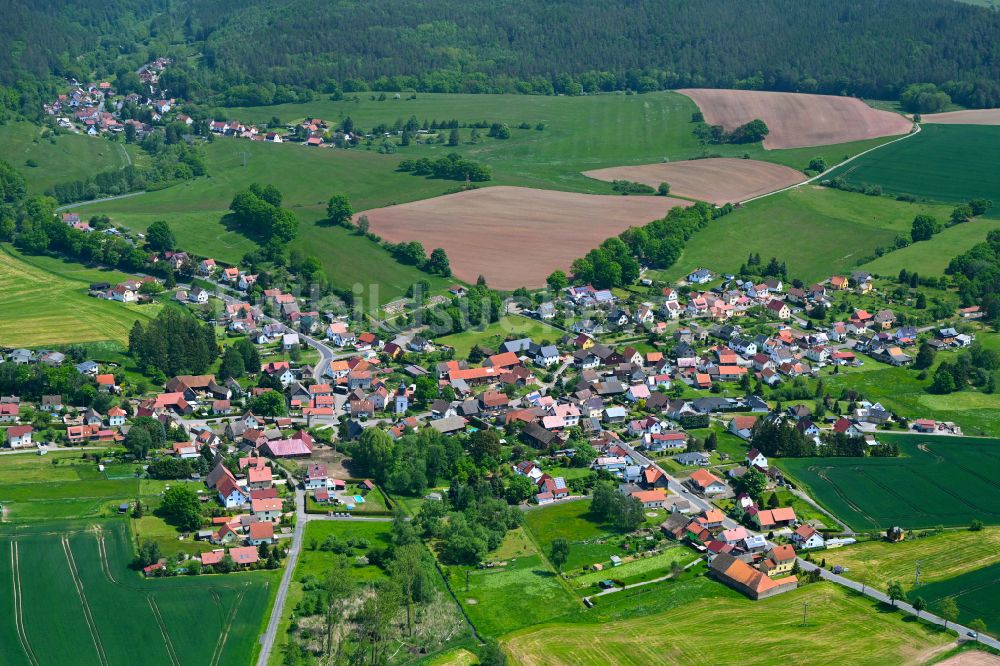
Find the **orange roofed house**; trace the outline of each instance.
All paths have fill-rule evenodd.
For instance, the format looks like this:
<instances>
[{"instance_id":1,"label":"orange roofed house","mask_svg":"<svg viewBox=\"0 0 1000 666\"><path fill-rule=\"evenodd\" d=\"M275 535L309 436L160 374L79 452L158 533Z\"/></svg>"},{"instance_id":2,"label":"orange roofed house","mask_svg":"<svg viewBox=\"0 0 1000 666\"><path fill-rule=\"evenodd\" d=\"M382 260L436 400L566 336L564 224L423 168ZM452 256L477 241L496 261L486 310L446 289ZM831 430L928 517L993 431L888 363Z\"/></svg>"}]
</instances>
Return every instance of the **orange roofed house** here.
<instances>
[{"instance_id":1,"label":"orange roofed house","mask_svg":"<svg viewBox=\"0 0 1000 666\"><path fill-rule=\"evenodd\" d=\"M712 560L709 566L711 575L725 584L755 600L767 598L797 588L797 578L793 576L777 579L772 578L735 557L726 553L719 553Z\"/></svg>"}]
</instances>

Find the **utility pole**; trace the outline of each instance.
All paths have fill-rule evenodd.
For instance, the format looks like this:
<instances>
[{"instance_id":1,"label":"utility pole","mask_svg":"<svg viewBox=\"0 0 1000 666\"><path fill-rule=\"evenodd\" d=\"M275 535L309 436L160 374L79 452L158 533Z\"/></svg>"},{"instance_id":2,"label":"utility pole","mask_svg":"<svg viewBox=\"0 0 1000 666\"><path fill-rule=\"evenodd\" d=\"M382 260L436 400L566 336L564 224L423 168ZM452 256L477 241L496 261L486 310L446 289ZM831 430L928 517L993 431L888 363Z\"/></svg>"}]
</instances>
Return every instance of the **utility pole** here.
<instances>
[{"instance_id":1,"label":"utility pole","mask_svg":"<svg viewBox=\"0 0 1000 666\"><path fill-rule=\"evenodd\" d=\"M803 618L802 625L806 627L807 621L807 616L808 602L804 602L803 605Z\"/></svg>"},{"instance_id":2,"label":"utility pole","mask_svg":"<svg viewBox=\"0 0 1000 666\"><path fill-rule=\"evenodd\" d=\"M249 152L242 151L237 153L237 156L241 158L242 160L242 166L246 168L248 160L249 156Z\"/></svg>"},{"instance_id":3,"label":"utility pole","mask_svg":"<svg viewBox=\"0 0 1000 666\"><path fill-rule=\"evenodd\" d=\"M919 586L920 580L920 568L921 564L920 560L917 560L916 565L915 580L914 587Z\"/></svg>"},{"instance_id":4,"label":"utility pole","mask_svg":"<svg viewBox=\"0 0 1000 666\"><path fill-rule=\"evenodd\" d=\"M469 590L469 582L470 570L467 569L465 579L466 577L465 586L465 591L468 592Z\"/></svg>"}]
</instances>

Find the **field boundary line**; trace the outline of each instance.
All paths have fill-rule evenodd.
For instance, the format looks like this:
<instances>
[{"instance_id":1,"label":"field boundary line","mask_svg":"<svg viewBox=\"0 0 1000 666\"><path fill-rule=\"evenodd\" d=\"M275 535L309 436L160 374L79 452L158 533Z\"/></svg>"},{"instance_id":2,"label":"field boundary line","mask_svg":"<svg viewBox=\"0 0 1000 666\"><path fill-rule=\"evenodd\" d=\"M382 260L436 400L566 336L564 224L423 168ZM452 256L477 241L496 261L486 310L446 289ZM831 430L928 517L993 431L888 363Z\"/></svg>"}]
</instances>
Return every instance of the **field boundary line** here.
<instances>
[{"instance_id":1,"label":"field boundary line","mask_svg":"<svg viewBox=\"0 0 1000 666\"><path fill-rule=\"evenodd\" d=\"M223 625L211 662L211 666L218 666L221 660L224 651L224 647L230 630L241 605L249 584L244 583L236 597Z\"/></svg>"},{"instance_id":2,"label":"field boundary line","mask_svg":"<svg viewBox=\"0 0 1000 666\"><path fill-rule=\"evenodd\" d=\"M90 629L92 637L100 662L106 666L108 662L95 620L94 619L84 591L82 581L79 577L79 573L71 549L68 539L62 536L61 542L75 587L81 602L85 618Z\"/></svg>"},{"instance_id":3,"label":"field boundary line","mask_svg":"<svg viewBox=\"0 0 1000 666\"><path fill-rule=\"evenodd\" d=\"M11 550L11 562L15 628L18 640L30 664L34 666L39 666L39 662L35 656L28 640L24 625L22 596L20 586L19 563L19 548L16 540L11 540L10 544Z\"/></svg>"},{"instance_id":4,"label":"field boundary line","mask_svg":"<svg viewBox=\"0 0 1000 666\"><path fill-rule=\"evenodd\" d=\"M162 636L163 637L168 656L174 666L180 666L180 662L175 651L164 621L160 612L151 593L147 593L146 598Z\"/></svg>"}]
</instances>

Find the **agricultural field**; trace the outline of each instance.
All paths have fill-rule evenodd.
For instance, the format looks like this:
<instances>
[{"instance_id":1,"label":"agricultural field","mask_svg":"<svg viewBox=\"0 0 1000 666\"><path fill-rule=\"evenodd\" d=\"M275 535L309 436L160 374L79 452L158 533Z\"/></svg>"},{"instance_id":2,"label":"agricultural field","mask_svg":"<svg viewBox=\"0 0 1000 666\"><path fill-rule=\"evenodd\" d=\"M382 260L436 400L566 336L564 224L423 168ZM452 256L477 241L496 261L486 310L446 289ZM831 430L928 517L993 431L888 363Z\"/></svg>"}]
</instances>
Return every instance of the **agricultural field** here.
<instances>
[{"instance_id":1,"label":"agricultural field","mask_svg":"<svg viewBox=\"0 0 1000 666\"><path fill-rule=\"evenodd\" d=\"M160 308L158 304L136 305L91 298L86 294L91 281L113 281L122 277L121 273L85 269L77 264L70 264L46 257L24 257L5 244L0 248L0 290L5 295L0 304L0 345L13 347L22 346L34 347L109 340L124 343L134 322L154 317Z\"/></svg>"},{"instance_id":2,"label":"agricultural field","mask_svg":"<svg viewBox=\"0 0 1000 666\"><path fill-rule=\"evenodd\" d=\"M872 601L826 583L814 584L763 601L753 602L704 577L670 586L661 596L678 595L680 603L664 612L601 623L561 623L525 629L503 638L502 645L514 662L525 665L596 664L686 664L712 661L711 655L739 655L740 664L828 664L832 655L850 646L851 664L920 663L953 640L950 635L918 622L906 622L896 613L881 612ZM808 622L802 626L803 604L808 602Z\"/></svg>"},{"instance_id":3,"label":"agricultural field","mask_svg":"<svg viewBox=\"0 0 1000 666\"><path fill-rule=\"evenodd\" d=\"M719 205L735 203L781 189L803 181L805 177L803 173L786 166L753 160L729 158L717 158L632 166L606 168L584 172L586 176L604 181L625 180L641 183L656 188L663 182L669 183L671 195L705 201Z\"/></svg>"},{"instance_id":4,"label":"agricultural field","mask_svg":"<svg viewBox=\"0 0 1000 666\"><path fill-rule=\"evenodd\" d=\"M395 170L403 158L436 157L455 152L491 167L496 184L603 194L611 193L611 185L581 175L584 170L690 159L710 154L692 135L691 115L698 107L684 95L664 92L641 95L599 95L580 97L422 94L415 100L316 101L307 104L227 109L225 115L248 122L268 121L273 114L287 122L313 116L335 121L349 116L362 127L402 119L457 119L466 123L492 119L503 120L511 126L511 139L500 140L484 137L472 144L469 129L462 129L460 146L415 142L391 155L378 154L369 146L348 151L220 138L205 146L208 177L139 196L75 207L83 214L108 214L116 223L141 231L157 219L169 219L180 244L187 250L228 262L238 262L255 244L227 225L224 218L234 193L254 181L276 185L300 220L300 234L290 245L320 258L332 282L345 288L369 279L380 290L375 300L384 303L401 296L409 285L428 276L412 267L400 265L374 243L347 230L321 225L328 196L340 192L348 195L357 211L437 197L457 188L455 182L422 178ZM873 139L831 146L785 150L766 150L759 145L711 146L712 154L755 158L803 170L814 156L824 157L829 165L887 140ZM436 289L447 285L432 278ZM533 129L540 122L545 130Z\"/></svg>"},{"instance_id":5,"label":"agricultural field","mask_svg":"<svg viewBox=\"0 0 1000 666\"><path fill-rule=\"evenodd\" d=\"M831 173L830 177L843 177L853 185L880 185L885 192L893 194L908 194L936 201L959 202L978 197L1000 200L1000 182L995 176L1000 160L1000 127L973 125L952 125L932 124L924 126L919 134L863 156ZM989 215L997 216L1000 212L995 208Z\"/></svg>"},{"instance_id":6,"label":"agricultural field","mask_svg":"<svg viewBox=\"0 0 1000 666\"><path fill-rule=\"evenodd\" d=\"M744 90L685 89L677 91L695 100L709 125L722 125L728 132L755 119L763 119L770 131L763 143L766 149L794 148L835 144L873 138L905 134L911 130L912 123L901 115L873 108L857 98L821 95Z\"/></svg>"},{"instance_id":7,"label":"agricultural field","mask_svg":"<svg viewBox=\"0 0 1000 666\"><path fill-rule=\"evenodd\" d=\"M947 111L940 113L922 115L921 123L936 124L961 124L984 125L1000 125L1000 109L972 109L968 110Z\"/></svg>"},{"instance_id":8,"label":"agricultural field","mask_svg":"<svg viewBox=\"0 0 1000 666\"><path fill-rule=\"evenodd\" d=\"M127 165L126 150L131 158L138 159L139 148L99 138L66 132L55 135L49 130L27 122L10 122L0 125L0 155L20 171L25 178L29 195L42 194L50 187L58 183L88 178L98 172L118 169ZM29 159L36 166L28 166Z\"/></svg>"},{"instance_id":9,"label":"agricultural field","mask_svg":"<svg viewBox=\"0 0 1000 666\"><path fill-rule=\"evenodd\" d=\"M7 588L0 597L0 613L12 619L0 635L0 658L6 664L56 663L93 664L168 664L188 663L241 665L249 664L258 649L257 641L277 579L273 573L260 573L145 580L127 567L134 551L122 520L93 523L73 522L15 531L0 527L0 586Z\"/></svg>"},{"instance_id":10,"label":"agricultural field","mask_svg":"<svg viewBox=\"0 0 1000 666\"><path fill-rule=\"evenodd\" d=\"M995 635L1000 629L1000 564L996 563L992 565L974 569L956 577L927 583L909 590L908 597L911 601L920 596L932 607L943 598L950 597L955 601L959 609L959 622L967 623L974 619L982 619L991 633Z\"/></svg>"},{"instance_id":11,"label":"agricultural field","mask_svg":"<svg viewBox=\"0 0 1000 666\"><path fill-rule=\"evenodd\" d=\"M930 583L952 579L979 568L986 567L1000 562L1000 528L987 527L980 531L962 530L949 530L929 536L908 539L897 544L882 540L868 541L823 552L829 566L840 565L847 568L844 576L882 589L895 579L910 585L919 562L921 583Z\"/></svg>"},{"instance_id":12,"label":"agricultural field","mask_svg":"<svg viewBox=\"0 0 1000 666\"><path fill-rule=\"evenodd\" d=\"M877 246L891 247L897 234L908 234L915 215L927 213L946 220L951 211L951 206L922 203L908 203L809 185L751 202L730 214L712 221L706 228L693 235L686 245L681 257L664 275L667 279L676 279L699 267L706 267L715 272L738 271L750 252L759 253L765 262L773 256L786 263L789 275L809 283L854 270L861 259L873 255ZM920 265L912 265L909 269L925 272Z\"/></svg>"},{"instance_id":13,"label":"agricultural field","mask_svg":"<svg viewBox=\"0 0 1000 666\"><path fill-rule=\"evenodd\" d=\"M1000 508L994 500L1000 474L1000 439L911 435L879 433L879 439L897 442L903 455L898 458L807 458L778 460L779 467L808 491L812 497L855 530L883 529L897 525L907 529L938 526L967 526L976 519L992 524L1000 524Z\"/></svg>"},{"instance_id":14,"label":"agricultural field","mask_svg":"<svg viewBox=\"0 0 1000 666\"><path fill-rule=\"evenodd\" d=\"M538 342L545 340L555 341L564 333L560 330L553 327L544 322L519 315L508 315L486 326L482 330L472 329L435 339L436 344L452 346L458 358L466 358L474 346L480 345L491 349L495 349L510 336L521 337L528 337Z\"/></svg>"},{"instance_id":15,"label":"agricultural field","mask_svg":"<svg viewBox=\"0 0 1000 666\"><path fill-rule=\"evenodd\" d=\"M632 226L640 226L664 216L674 206L689 206L690 202L669 197L593 195L502 186L476 189L427 200L365 211L374 233L393 243L420 240L426 248L445 248L456 277L473 284L481 274L493 288L511 290L524 286L535 288L544 286L546 277L555 269L568 270L571 263L605 240Z\"/></svg>"}]
</instances>

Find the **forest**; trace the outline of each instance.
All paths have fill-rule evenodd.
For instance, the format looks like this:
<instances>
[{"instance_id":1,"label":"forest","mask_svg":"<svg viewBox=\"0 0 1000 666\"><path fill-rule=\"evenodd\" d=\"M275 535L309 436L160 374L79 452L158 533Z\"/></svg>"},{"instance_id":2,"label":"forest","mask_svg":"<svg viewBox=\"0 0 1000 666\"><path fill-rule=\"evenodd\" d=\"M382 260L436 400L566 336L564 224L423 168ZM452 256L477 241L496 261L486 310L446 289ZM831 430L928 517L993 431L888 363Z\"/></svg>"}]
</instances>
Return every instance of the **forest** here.
<instances>
[{"instance_id":1,"label":"forest","mask_svg":"<svg viewBox=\"0 0 1000 666\"><path fill-rule=\"evenodd\" d=\"M0 109L36 110L39 93L53 77L120 76L158 55L176 59L161 81L173 97L231 105L265 105L373 89L437 92L494 92L568 94L629 90L638 92L689 86L812 92L895 99L912 83L933 83L958 103L973 107L1000 106L1000 13L950 0L895 0L889 3L860 0L719 0L710 4L677 0L590 0L534 2L380 0L334 3L249 0L227 12L209 0L146 0L137 3L51 0L26 7L11 0L2 0L4 41L15 46L0 55Z\"/></svg>"}]
</instances>

